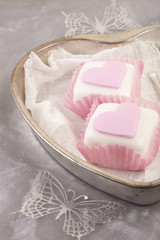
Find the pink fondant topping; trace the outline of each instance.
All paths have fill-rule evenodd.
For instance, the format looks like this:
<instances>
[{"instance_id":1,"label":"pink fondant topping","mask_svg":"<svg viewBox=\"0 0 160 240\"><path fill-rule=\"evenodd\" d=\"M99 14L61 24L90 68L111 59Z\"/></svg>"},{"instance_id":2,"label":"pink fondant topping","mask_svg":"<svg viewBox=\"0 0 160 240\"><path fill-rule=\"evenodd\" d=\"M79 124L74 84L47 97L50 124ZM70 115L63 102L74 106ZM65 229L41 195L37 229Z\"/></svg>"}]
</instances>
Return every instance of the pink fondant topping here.
<instances>
[{"instance_id":1,"label":"pink fondant topping","mask_svg":"<svg viewBox=\"0 0 160 240\"><path fill-rule=\"evenodd\" d=\"M123 78L127 70L126 64L120 61L108 61L101 67L97 67L89 69L85 72L83 73L82 77L82 81L85 83L106 87L113 88L120 88Z\"/></svg>"},{"instance_id":2,"label":"pink fondant topping","mask_svg":"<svg viewBox=\"0 0 160 240\"><path fill-rule=\"evenodd\" d=\"M136 135L138 125L141 113L140 109L136 104L132 103L121 103L116 109L114 112L110 111L104 112L98 115L95 119L93 125L95 129L99 132L103 133L108 134L125 137L132 138Z\"/></svg>"}]
</instances>

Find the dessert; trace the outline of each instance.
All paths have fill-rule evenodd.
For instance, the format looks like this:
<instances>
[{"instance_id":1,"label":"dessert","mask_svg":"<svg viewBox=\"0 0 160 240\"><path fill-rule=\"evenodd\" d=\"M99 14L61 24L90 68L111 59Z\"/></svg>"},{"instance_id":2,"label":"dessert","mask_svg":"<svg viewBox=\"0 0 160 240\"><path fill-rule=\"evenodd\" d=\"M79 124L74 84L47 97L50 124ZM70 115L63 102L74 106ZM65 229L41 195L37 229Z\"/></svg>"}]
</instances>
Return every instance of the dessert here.
<instances>
[{"instance_id":1,"label":"dessert","mask_svg":"<svg viewBox=\"0 0 160 240\"><path fill-rule=\"evenodd\" d=\"M93 104L92 110L87 120L86 127L81 140L77 146L80 151L88 161L95 163L103 167L127 170L141 170L152 161L155 156L159 146L159 138L160 127L159 108L155 107L155 106L144 101L140 101L138 104L133 101L133 102L129 99L124 98L126 101L114 102L106 102L99 104L98 101Z\"/></svg>"},{"instance_id":2,"label":"dessert","mask_svg":"<svg viewBox=\"0 0 160 240\"><path fill-rule=\"evenodd\" d=\"M68 90L65 96L65 106L80 116L85 118L89 112L92 103L95 97L99 95L111 95L115 96L117 95L131 97L129 96L134 96L138 97L140 94L140 81L142 73L143 67L143 61L129 60L118 60L96 61L91 61L81 65L74 73Z\"/></svg>"}]
</instances>

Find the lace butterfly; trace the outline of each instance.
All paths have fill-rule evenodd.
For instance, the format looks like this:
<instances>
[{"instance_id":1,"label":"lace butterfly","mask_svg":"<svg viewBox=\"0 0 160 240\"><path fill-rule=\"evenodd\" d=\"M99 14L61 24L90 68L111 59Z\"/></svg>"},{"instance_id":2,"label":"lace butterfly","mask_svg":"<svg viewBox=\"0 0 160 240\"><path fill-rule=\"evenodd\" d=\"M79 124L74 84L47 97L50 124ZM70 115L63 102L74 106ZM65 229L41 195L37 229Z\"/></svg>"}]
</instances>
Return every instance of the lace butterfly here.
<instances>
[{"instance_id":1,"label":"lace butterfly","mask_svg":"<svg viewBox=\"0 0 160 240\"><path fill-rule=\"evenodd\" d=\"M32 191L33 196L26 201L23 205L21 211L24 214L29 217L38 218L49 214L56 213L55 219L59 219L64 214L64 220L63 229L67 234L80 240L82 236L84 236L95 230L95 224L101 224L111 220L119 216L124 208L120 203L105 201L88 200L88 197L83 195L76 197L74 191L70 189L67 192L62 185L52 174L47 171L42 171L37 177L34 187Z\"/></svg>"},{"instance_id":2,"label":"lace butterfly","mask_svg":"<svg viewBox=\"0 0 160 240\"><path fill-rule=\"evenodd\" d=\"M137 22L130 18L128 16L126 9L118 2L112 1L111 4L106 7L104 11L104 15L100 21L95 15L95 20L89 19L86 15L81 12L80 13L76 13L66 14L66 13L62 11L61 13L65 16L65 20L64 22L67 29L68 29L65 35L70 36L76 34L89 34L87 33L102 34L107 33L119 30L128 30L133 28L140 27L140 26Z\"/></svg>"}]
</instances>

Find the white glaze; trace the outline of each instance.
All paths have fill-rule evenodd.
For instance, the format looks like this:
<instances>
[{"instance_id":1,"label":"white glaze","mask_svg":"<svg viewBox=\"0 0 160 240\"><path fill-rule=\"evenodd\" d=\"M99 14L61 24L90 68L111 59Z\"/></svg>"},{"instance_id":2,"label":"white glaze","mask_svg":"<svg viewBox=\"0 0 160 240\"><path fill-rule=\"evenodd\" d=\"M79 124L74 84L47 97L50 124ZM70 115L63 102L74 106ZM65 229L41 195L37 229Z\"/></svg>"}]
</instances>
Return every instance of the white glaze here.
<instances>
[{"instance_id":1,"label":"white glaze","mask_svg":"<svg viewBox=\"0 0 160 240\"><path fill-rule=\"evenodd\" d=\"M90 61L92 62L88 62L83 65L80 71L75 84L73 92L73 102L79 100L85 96L87 96L91 94L113 95L121 95L129 97L131 94L133 88L134 82L134 76L135 66L131 64L127 63L125 63L126 67L127 67L127 71L122 81L121 85L119 89L114 88L110 88L94 85L88 84L81 81L82 74L87 70L91 68L97 67L101 67L107 62L105 61Z\"/></svg>"},{"instance_id":2,"label":"white glaze","mask_svg":"<svg viewBox=\"0 0 160 240\"><path fill-rule=\"evenodd\" d=\"M147 159L149 156L152 150L153 144L153 140L159 120L159 115L155 110L147 108L140 108L141 110L141 114L137 130L135 137L131 138L129 138L117 136L101 133L95 130L93 126L94 119L101 113L107 111L115 111L115 110L118 105L117 103L104 103L98 106L98 107L92 116L89 123L85 133L84 142L84 144L90 147L95 146L102 146L118 144L118 145L125 146L129 148L134 150L136 153L140 153L142 158L143 158Z\"/></svg>"}]
</instances>

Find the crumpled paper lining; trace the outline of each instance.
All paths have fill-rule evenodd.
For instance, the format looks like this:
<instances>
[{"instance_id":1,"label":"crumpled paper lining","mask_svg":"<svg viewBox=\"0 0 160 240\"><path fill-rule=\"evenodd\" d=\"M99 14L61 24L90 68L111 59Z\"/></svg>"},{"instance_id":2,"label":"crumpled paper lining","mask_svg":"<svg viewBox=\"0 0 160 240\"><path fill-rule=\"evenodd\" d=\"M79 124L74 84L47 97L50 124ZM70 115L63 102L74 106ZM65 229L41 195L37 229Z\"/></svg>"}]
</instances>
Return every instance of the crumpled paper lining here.
<instances>
[{"instance_id":1,"label":"crumpled paper lining","mask_svg":"<svg viewBox=\"0 0 160 240\"><path fill-rule=\"evenodd\" d=\"M84 157L81 155L76 146L85 121L64 107L64 96L73 72L75 68L79 66L80 63L92 60L105 60L115 58L129 58L140 59L144 61L144 69L142 77L142 86L141 95L143 98L152 100L159 101L159 96L148 76L148 73L153 72L159 74L160 60L160 53L154 42L145 42L139 40L127 45L104 50L96 54L90 55L74 55L61 48L53 50L48 54L48 66L44 64L38 56L32 51L24 66L25 70L25 91L26 99L25 103L27 108L31 111L33 118L44 131L60 145L67 150L85 161ZM143 171L125 171L106 169L107 172L110 172L125 178L136 181L142 181L146 182L155 180L160 177L160 150L153 162Z\"/></svg>"}]
</instances>

